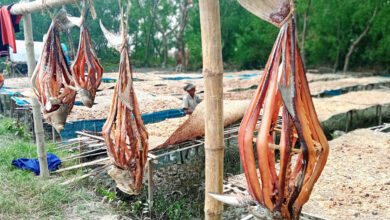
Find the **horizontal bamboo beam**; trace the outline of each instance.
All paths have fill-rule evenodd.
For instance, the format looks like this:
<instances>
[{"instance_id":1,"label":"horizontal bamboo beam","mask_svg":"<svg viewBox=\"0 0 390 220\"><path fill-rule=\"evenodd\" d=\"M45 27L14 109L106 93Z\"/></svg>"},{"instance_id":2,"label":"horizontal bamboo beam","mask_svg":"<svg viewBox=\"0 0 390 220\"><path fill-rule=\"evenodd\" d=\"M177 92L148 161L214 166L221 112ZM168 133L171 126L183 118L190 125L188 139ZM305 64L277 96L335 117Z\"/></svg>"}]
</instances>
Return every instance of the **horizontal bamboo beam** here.
<instances>
[{"instance_id":1,"label":"horizontal bamboo beam","mask_svg":"<svg viewBox=\"0 0 390 220\"><path fill-rule=\"evenodd\" d=\"M56 8L60 7L64 5L71 4L79 1L81 0L46 0L44 5L41 0L35 0L37 1L29 2L21 2L17 3L11 8L10 12L15 15L18 14L25 14L37 12L48 8Z\"/></svg>"}]
</instances>

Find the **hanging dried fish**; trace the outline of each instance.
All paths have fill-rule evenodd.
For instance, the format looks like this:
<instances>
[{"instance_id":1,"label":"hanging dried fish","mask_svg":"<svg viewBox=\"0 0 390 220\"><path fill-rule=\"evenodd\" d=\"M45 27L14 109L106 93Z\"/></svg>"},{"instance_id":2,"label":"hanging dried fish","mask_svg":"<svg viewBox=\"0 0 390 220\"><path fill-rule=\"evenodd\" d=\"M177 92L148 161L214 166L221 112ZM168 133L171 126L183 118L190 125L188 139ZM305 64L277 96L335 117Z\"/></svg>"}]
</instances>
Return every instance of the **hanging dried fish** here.
<instances>
[{"instance_id":1,"label":"hanging dried fish","mask_svg":"<svg viewBox=\"0 0 390 220\"><path fill-rule=\"evenodd\" d=\"M97 89L100 85L102 76L104 70L95 52L91 43L87 27L83 23L80 28L80 38L78 50L74 61L71 67L72 75L76 88L71 88L78 92L84 105L91 108L94 102L95 97ZM87 75L85 75L85 65L87 65Z\"/></svg>"},{"instance_id":2,"label":"hanging dried fish","mask_svg":"<svg viewBox=\"0 0 390 220\"><path fill-rule=\"evenodd\" d=\"M43 50L32 77L32 88L42 106L43 117L59 132L63 129L68 115L72 110L75 100L76 92L69 88L68 86L74 86L74 84L70 77L70 70L67 62L58 36L59 32L58 28L54 21L53 22L48 31Z\"/></svg>"},{"instance_id":3,"label":"hanging dried fish","mask_svg":"<svg viewBox=\"0 0 390 220\"><path fill-rule=\"evenodd\" d=\"M3 87L4 83L4 79L3 74L0 74L0 89Z\"/></svg>"},{"instance_id":4,"label":"hanging dried fish","mask_svg":"<svg viewBox=\"0 0 390 220\"><path fill-rule=\"evenodd\" d=\"M279 213L285 219L299 219L302 207L308 200L314 185L321 173L327 160L329 148L326 138L323 132L315 111L302 62L296 40L294 16L291 16L290 7L287 1L281 1L274 8L277 13L265 12L257 15L268 16L264 19L282 28L279 33L268 61L261 81L241 124L238 135L238 142L243 166L248 184L248 190L251 196L262 206L274 213ZM249 7L248 4L253 4L260 7L252 7L250 11L256 11L274 1L267 0L240 0L240 3L245 2L244 7ZM275 145L278 145L280 152L280 168L277 174L275 167ZM291 165L294 148L301 148L295 166ZM275 128L280 111L282 115L282 127L281 131ZM253 147L254 138L256 145L257 156L260 178L256 171L256 158ZM275 144L272 135L276 132L280 133L280 142ZM261 123L258 131L255 125L261 116ZM256 138L253 137L256 129L258 133ZM259 115L262 109L262 116Z\"/></svg>"},{"instance_id":5,"label":"hanging dried fish","mask_svg":"<svg viewBox=\"0 0 390 220\"><path fill-rule=\"evenodd\" d=\"M123 35L122 39L122 45L120 49L120 66L118 79L114 91L111 107L106 123L104 124L102 132L105 140L109 157L114 161L115 167L108 172L116 182L119 189L128 194L139 194L141 191L145 165L147 160L148 150L148 134L144 125L141 115L138 102L133 87L133 76L128 49L128 44L126 35L127 31L122 31ZM124 17L122 12L122 29L124 26ZM106 39L111 42L114 39ZM129 3L128 5L127 16L129 9ZM117 44L117 41L112 44Z\"/></svg>"}]
</instances>

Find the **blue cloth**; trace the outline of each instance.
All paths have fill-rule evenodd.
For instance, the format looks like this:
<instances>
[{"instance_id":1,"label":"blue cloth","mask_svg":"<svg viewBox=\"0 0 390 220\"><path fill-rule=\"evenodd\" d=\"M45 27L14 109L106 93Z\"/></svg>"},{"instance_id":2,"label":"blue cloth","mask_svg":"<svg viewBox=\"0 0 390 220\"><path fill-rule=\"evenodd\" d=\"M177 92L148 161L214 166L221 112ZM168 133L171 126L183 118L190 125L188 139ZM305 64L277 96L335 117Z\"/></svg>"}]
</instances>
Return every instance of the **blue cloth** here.
<instances>
[{"instance_id":1,"label":"blue cloth","mask_svg":"<svg viewBox=\"0 0 390 220\"><path fill-rule=\"evenodd\" d=\"M90 130L88 131L100 132L106 120L107 119L95 119L91 120L86 120L67 122L65 125L65 129L61 130L61 136L63 140L65 140L77 137L75 131ZM151 113L143 114L141 116L144 124L148 124L160 122L170 118L174 118L183 117L186 115L183 109L170 109L168 110L160 111Z\"/></svg>"},{"instance_id":2,"label":"blue cloth","mask_svg":"<svg viewBox=\"0 0 390 220\"><path fill-rule=\"evenodd\" d=\"M68 63L70 65L71 64L68 52L66 45L63 43L61 43L61 45L63 49L65 55Z\"/></svg>"},{"instance_id":3,"label":"blue cloth","mask_svg":"<svg viewBox=\"0 0 390 220\"><path fill-rule=\"evenodd\" d=\"M12 165L14 165L18 167L20 169L28 169L35 173L37 175L41 174L40 173L39 163L38 159L30 159L24 158L20 158L12 161ZM47 153L47 157L48 167L50 171L54 171L58 169L58 168L61 164L61 160L54 154L50 153Z\"/></svg>"}]
</instances>

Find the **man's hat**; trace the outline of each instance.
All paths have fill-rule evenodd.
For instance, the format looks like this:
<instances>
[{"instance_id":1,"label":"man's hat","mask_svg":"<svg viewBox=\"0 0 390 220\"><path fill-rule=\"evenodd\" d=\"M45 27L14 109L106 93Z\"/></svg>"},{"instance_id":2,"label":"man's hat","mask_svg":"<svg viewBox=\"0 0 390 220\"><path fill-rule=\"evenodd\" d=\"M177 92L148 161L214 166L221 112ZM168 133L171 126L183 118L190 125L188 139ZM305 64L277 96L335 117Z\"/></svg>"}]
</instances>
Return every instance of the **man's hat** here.
<instances>
[{"instance_id":1,"label":"man's hat","mask_svg":"<svg viewBox=\"0 0 390 220\"><path fill-rule=\"evenodd\" d=\"M195 85L194 85L190 83L186 85L183 89L186 91L188 91L195 88Z\"/></svg>"}]
</instances>

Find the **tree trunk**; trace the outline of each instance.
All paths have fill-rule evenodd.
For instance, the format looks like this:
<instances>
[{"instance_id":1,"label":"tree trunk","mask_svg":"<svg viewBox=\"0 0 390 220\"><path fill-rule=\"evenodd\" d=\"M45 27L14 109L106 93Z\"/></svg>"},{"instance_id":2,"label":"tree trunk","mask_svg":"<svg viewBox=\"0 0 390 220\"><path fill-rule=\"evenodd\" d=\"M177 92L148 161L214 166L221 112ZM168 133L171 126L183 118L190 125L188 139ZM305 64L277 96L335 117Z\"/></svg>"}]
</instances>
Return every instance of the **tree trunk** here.
<instances>
[{"instance_id":1,"label":"tree trunk","mask_svg":"<svg viewBox=\"0 0 390 220\"><path fill-rule=\"evenodd\" d=\"M151 35L152 23L149 28L149 31L148 31L146 40L145 47L144 62L143 62L145 66L148 66L149 64L148 59L149 61L149 53L150 41Z\"/></svg>"},{"instance_id":2,"label":"tree trunk","mask_svg":"<svg viewBox=\"0 0 390 220\"><path fill-rule=\"evenodd\" d=\"M205 121L205 198L205 219L222 219L222 212L223 208L222 203L214 199L207 194L210 192L219 194L223 194L223 159L224 155L223 116L223 68L221 44L220 16L219 5L219 0L199 0L200 11L201 34L202 40L203 68L205 91L205 102L206 106Z\"/></svg>"},{"instance_id":3,"label":"tree trunk","mask_svg":"<svg viewBox=\"0 0 390 220\"><path fill-rule=\"evenodd\" d=\"M178 48L180 55L182 63L182 66L185 71L187 70L186 62L185 45L184 41L181 34L177 38Z\"/></svg>"},{"instance_id":4,"label":"tree trunk","mask_svg":"<svg viewBox=\"0 0 390 220\"><path fill-rule=\"evenodd\" d=\"M168 46L167 37L166 35L162 33L163 49L163 59L162 68L166 68L167 67L168 51Z\"/></svg>"},{"instance_id":5,"label":"tree trunk","mask_svg":"<svg viewBox=\"0 0 390 220\"><path fill-rule=\"evenodd\" d=\"M35 96L32 100L33 117L34 121L34 126L36 138L37 151L40 169L40 176L45 178L49 177L49 173L45 145L44 134L42 118L40 108L40 104ZM34 47L32 29L31 14L26 14L23 16L24 22L23 21L24 28L24 32L26 48L27 56L28 76L31 77L36 65L35 62Z\"/></svg>"},{"instance_id":6,"label":"tree trunk","mask_svg":"<svg viewBox=\"0 0 390 220\"><path fill-rule=\"evenodd\" d=\"M153 26L155 17L155 9L157 5L154 0L152 2L152 6L150 16L149 14L151 21L150 19L150 24L147 35L145 47L144 61L144 65L147 66L149 65L149 53L150 43L152 35Z\"/></svg>"},{"instance_id":7,"label":"tree trunk","mask_svg":"<svg viewBox=\"0 0 390 220\"><path fill-rule=\"evenodd\" d=\"M338 66L339 64L341 48L341 20L339 17L338 21L337 34L337 43L338 41L337 50L336 58L333 68L333 72L336 73L337 71Z\"/></svg>"},{"instance_id":8,"label":"tree trunk","mask_svg":"<svg viewBox=\"0 0 390 220\"><path fill-rule=\"evenodd\" d=\"M187 56L186 58L185 43L183 39L183 35L186 27L188 14L188 2L187 0L183 0L183 3L181 11L181 18L179 27L179 31L177 35L178 47L178 49L180 52L181 57L182 61L182 65L185 71L186 69L187 71L187 64L186 60L189 58Z\"/></svg>"},{"instance_id":9,"label":"tree trunk","mask_svg":"<svg viewBox=\"0 0 390 220\"><path fill-rule=\"evenodd\" d=\"M301 57L304 64L306 67L305 53L305 49L304 44L305 46L305 41L307 34L307 26L309 15L309 11L311 3L311 0L307 0L307 4L308 4L304 15L302 35L301 46Z\"/></svg>"},{"instance_id":10,"label":"tree trunk","mask_svg":"<svg viewBox=\"0 0 390 220\"><path fill-rule=\"evenodd\" d=\"M66 31L69 44L69 50L68 55L69 53L69 59L71 60L73 59L75 55L75 51L73 39L71 32L71 28L68 28ZM64 5L63 4L62 9L66 11L66 6Z\"/></svg>"},{"instance_id":11,"label":"tree trunk","mask_svg":"<svg viewBox=\"0 0 390 220\"><path fill-rule=\"evenodd\" d=\"M360 42L367 34L371 28L377 12L377 6L374 11L372 16L367 24L366 28L365 29L356 40L352 42L351 46L350 46L347 54L345 59L343 71L345 75L347 71L350 59L351 56L356 47Z\"/></svg>"}]
</instances>

